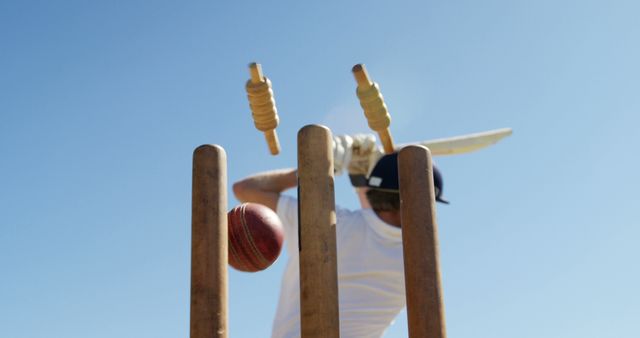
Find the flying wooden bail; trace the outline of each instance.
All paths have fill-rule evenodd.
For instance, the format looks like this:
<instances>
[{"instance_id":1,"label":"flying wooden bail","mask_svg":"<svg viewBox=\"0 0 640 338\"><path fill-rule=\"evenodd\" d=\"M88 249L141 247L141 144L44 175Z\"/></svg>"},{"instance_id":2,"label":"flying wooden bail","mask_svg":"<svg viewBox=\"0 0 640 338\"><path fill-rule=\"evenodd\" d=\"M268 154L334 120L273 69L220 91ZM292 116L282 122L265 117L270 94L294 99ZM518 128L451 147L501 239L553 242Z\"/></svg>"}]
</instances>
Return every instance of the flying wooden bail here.
<instances>
[{"instance_id":1,"label":"flying wooden bail","mask_svg":"<svg viewBox=\"0 0 640 338\"><path fill-rule=\"evenodd\" d=\"M357 64L351 69L358 85L356 92L368 122L370 128L377 132L383 145L385 153L390 153L394 152L394 147L392 138L389 129L391 119L382 95L380 92L378 84L370 80L367 72L363 64Z\"/></svg>"},{"instance_id":2,"label":"flying wooden bail","mask_svg":"<svg viewBox=\"0 0 640 338\"><path fill-rule=\"evenodd\" d=\"M279 122L272 88L270 80L262 74L261 64L251 63L249 66L251 77L246 84L246 89L255 126L259 130L264 132L269 148L271 155L277 155L280 151L280 147L278 138L275 129Z\"/></svg>"}]
</instances>

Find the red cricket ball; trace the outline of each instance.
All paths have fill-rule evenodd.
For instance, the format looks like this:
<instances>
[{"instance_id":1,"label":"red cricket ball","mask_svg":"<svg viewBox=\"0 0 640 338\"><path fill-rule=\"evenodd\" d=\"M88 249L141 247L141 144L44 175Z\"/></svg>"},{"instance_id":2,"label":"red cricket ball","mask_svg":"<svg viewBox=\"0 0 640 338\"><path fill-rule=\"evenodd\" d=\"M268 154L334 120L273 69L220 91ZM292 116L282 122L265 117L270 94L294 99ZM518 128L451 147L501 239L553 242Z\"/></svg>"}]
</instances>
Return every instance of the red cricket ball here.
<instances>
[{"instance_id":1,"label":"red cricket ball","mask_svg":"<svg viewBox=\"0 0 640 338\"><path fill-rule=\"evenodd\" d=\"M284 237L283 228L280 220L276 213L269 208L260 204L252 203L244 203L228 211L228 256L229 264L234 268L241 271L250 272L255 272L263 270L270 266L277 258L281 251Z\"/></svg>"}]
</instances>

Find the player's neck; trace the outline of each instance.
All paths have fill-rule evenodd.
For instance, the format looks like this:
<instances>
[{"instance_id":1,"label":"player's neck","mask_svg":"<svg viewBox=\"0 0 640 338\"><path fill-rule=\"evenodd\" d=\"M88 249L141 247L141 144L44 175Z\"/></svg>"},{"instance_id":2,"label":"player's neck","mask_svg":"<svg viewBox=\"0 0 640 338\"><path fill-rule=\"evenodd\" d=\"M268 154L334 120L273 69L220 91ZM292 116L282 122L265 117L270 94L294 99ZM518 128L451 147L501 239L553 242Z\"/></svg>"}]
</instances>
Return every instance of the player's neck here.
<instances>
[{"instance_id":1,"label":"player's neck","mask_svg":"<svg viewBox=\"0 0 640 338\"><path fill-rule=\"evenodd\" d=\"M400 212L398 211L375 211L376 215L384 222L392 226L399 227L400 229L401 225L401 221Z\"/></svg>"}]
</instances>

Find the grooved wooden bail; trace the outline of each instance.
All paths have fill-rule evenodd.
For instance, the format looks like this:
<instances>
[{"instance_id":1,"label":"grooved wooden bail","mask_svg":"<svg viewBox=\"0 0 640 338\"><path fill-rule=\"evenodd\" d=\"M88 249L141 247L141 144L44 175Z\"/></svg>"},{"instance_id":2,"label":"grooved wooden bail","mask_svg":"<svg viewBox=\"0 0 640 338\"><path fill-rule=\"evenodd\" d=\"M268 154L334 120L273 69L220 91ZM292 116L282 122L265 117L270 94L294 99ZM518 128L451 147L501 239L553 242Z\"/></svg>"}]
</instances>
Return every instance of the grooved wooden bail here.
<instances>
[{"instance_id":1,"label":"grooved wooden bail","mask_svg":"<svg viewBox=\"0 0 640 338\"><path fill-rule=\"evenodd\" d=\"M270 152L273 156L279 154L280 150L279 141L275 129L279 122L272 88L270 80L263 75L261 65L256 63L249 64L251 79L247 81L245 88L247 92L252 114L256 128L264 133L269 147Z\"/></svg>"},{"instance_id":2,"label":"grooved wooden bail","mask_svg":"<svg viewBox=\"0 0 640 338\"><path fill-rule=\"evenodd\" d=\"M394 152L394 147L392 138L389 129L391 118L377 83L371 81L364 65L358 64L351 68L358 86L356 92L368 122L370 128L377 132L383 145L385 153L390 153Z\"/></svg>"}]
</instances>

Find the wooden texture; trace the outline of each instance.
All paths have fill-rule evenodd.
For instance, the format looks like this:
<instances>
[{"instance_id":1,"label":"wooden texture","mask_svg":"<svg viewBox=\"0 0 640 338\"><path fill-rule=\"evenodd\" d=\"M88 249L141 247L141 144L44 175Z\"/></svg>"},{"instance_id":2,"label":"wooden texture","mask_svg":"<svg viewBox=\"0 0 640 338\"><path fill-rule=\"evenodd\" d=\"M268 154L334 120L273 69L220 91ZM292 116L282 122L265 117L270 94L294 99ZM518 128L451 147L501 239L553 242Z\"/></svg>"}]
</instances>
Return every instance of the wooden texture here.
<instances>
[{"instance_id":1,"label":"wooden texture","mask_svg":"<svg viewBox=\"0 0 640 338\"><path fill-rule=\"evenodd\" d=\"M276 132L275 129L271 129L264 132L265 138L267 142L269 149L271 155L275 155L279 154L280 150L280 146L278 137Z\"/></svg>"},{"instance_id":2,"label":"wooden texture","mask_svg":"<svg viewBox=\"0 0 640 338\"><path fill-rule=\"evenodd\" d=\"M352 69L353 74L357 84L357 90L361 105L365 112L366 117L370 127L377 132L386 154L395 152L393 141L388 127L390 122L390 117L383 98L378 89L377 85L371 80L365 67L363 64L356 64ZM365 101L361 94L365 92L374 93L376 98L366 95L370 100Z\"/></svg>"},{"instance_id":3,"label":"wooden texture","mask_svg":"<svg viewBox=\"0 0 640 338\"><path fill-rule=\"evenodd\" d=\"M195 338L228 337L227 302L227 263L228 259L227 208L227 186L226 155L224 150L219 146L203 145L194 150L193 163L192 202L192 227L190 337Z\"/></svg>"},{"instance_id":4,"label":"wooden texture","mask_svg":"<svg viewBox=\"0 0 640 338\"><path fill-rule=\"evenodd\" d=\"M267 109L269 112L269 116L264 116L262 112L256 111L257 107L263 106L262 102L256 104L255 107L252 105L254 119L271 120L277 120L277 110L275 107L275 99L274 101L270 82L263 74L261 65L257 63L250 63L249 67L251 79L249 80L250 84L257 85L263 84L266 85L264 94L268 96L270 101L272 102L272 106ZM270 152L273 156L279 154L280 150L280 146L278 137L275 128L263 130ZM249 100L254 100L250 95ZM257 122L261 123L264 121L259 121Z\"/></svg>"},{"instance_id":5,"label":"wooden texture","mask_svg":"<svg viewBox=\"0 0 640 338\"><path fill-rule=\"evenodd\" d=\"M427 147L410 145L399 151L399 176L403 249L407 306L407 315L409 330L409 337L416 338L446 338L444 311L444 307L439 264L439 248L437 234L436 207L431 156Z\"/></svg>"},{"instance_id":6,"label":"wooden texture","mask_svg":"<svg viewBox=\"0 0 640 338\"><path fill-rule=\"evenodd\" d=\"M262 72L262 68L260 64L256 63L251 63L249 65L251 80L252 82L258 84L256 83L264 82L264 76Z\"/></svg>"},{"instance_id":7,"label":"wooden texture","mask_svg":"<svg viewBox=\"0 0 640 338\"><path fill-rule=\"evenodd\" d=\"M390 135L390 131L387 127L387 129L377 131L384 149L384 152L387 154L393 153L395 150L391 134Z\"/></svg>"},{"instance_id":8,"label":"wooden texture","mask_svg":"<svg viewBox=\"0 0 640 338\"><path fill-rule=\"evenodd\" d=\"M364 65L362 64L355 64L357 65L353 66L352 71L356 80L358 86L361 87L367 87L372 85L373 84L369 77L368 73Z\"/></svg>"},{"instance_id":9,"label":"wooden texture","mask_svg":"<svg viewBox=\"0 0 640 338\"><path fill-rule=\"evenodd\" d=\"M302 338L328 338L339 337L339 316L336 247L336 221L334 191L332 139L330 130L324 126L310 125L301 129L298 134L299 224L301 327Z\"/></svg>"}]
</instances>

